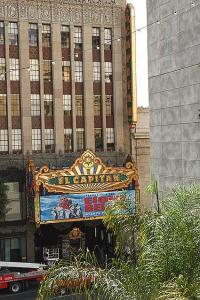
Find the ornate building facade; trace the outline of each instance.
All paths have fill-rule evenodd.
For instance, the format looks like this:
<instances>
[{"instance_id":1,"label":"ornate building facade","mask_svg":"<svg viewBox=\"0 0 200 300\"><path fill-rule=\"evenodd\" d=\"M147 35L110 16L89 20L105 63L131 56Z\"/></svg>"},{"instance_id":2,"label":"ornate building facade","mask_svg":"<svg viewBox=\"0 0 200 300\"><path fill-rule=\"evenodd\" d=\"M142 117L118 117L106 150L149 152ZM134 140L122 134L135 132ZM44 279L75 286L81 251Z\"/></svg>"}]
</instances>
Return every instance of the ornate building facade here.
<instances>
[{"instance_id":1,"label":"ornate building facade","mask_svg":"<svg viewBox=\"0 0 200 300\"><path fill-rule=\"evenodd\" d=\"M0 176L9 186L9 205L10 209L0 226L0 238L1 260L17 260L34 261L34 226L29 223L27 217L26 189L25 184L25 167L28 159L32 158L39 169L43 164L55 169L70 166L80 153L86 149L90 149L98 154L107 165L122 165L125 157L130 151L130 145L128 119L128 112L126 100L126 72L122 71L126 69L125 18L125 0L110 0L30 1L13 1L1 0L0 5Z\"/></svg>"}]
</instances>

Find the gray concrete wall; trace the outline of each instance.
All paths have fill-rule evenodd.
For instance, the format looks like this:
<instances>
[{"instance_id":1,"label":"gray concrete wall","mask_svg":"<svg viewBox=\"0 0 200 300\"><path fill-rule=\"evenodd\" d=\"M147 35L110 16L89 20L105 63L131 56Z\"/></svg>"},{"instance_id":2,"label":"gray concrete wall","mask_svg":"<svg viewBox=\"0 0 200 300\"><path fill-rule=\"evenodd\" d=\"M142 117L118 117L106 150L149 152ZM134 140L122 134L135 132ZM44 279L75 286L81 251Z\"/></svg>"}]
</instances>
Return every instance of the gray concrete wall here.
<instances>
[{"instance_id":1,"label":"gray concrete wall","mask_svg":"<svg viewBox=\"0 0 200 300\"><path fill-rule=\"evenodd\" d=\"M147 6L148 24L153 24L148 26L148 45L149 67L149 86L150 108L150 127L151 149L151 174L155 176L158 180L160 190L162 191L178 183L187 185L193 182L200 182L200 77L200 1L182 0L147 0Z\"/></svg>"}]
</instances>

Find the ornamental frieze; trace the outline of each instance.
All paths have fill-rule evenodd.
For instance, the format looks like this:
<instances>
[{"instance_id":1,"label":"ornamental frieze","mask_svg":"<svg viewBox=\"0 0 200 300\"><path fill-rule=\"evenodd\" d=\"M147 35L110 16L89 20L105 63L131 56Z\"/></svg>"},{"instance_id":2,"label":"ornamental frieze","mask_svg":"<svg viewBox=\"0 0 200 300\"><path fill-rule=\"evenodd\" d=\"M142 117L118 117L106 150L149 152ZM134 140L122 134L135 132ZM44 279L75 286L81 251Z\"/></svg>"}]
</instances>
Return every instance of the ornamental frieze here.
<instances>
[{"instance_id":1,"label":"ornamental frieze","mask_svg":"<svg viewBox=\"0 0 200 300\"><path fill-rule=\"evenodd\" d=\"M51 1L18 1L0 0L0 17L5 18L17 20L18 19L23 19L33 21L61 22L75 24L83 24L81 23L90 24L105 25L112 26L114 22L114 24L121 24L121 2L125 2L122 0L87 0L55 1L57 2Z\"/></svg>"},{"instance_id":2,"label":"ornamental frieze","mask_svg":"<svg viewBox=\"0 0 200 300\"><path fill-rule=\"evenodd\" d=\"M80 157L76 159L75 163L70 168L66 168L59 170L52 170L45 166L40 169L40 171L35 173L35 191L39 192L42 186L44 188L49 192L66 193L75 193L79 194L87 192L110 191L127 188L133 180L136 181L138 180L138 171L132 163L127 163L125 167L108 167L104 165L99 157L89 150L86 150Z\"/></svg>"}]
</instances>

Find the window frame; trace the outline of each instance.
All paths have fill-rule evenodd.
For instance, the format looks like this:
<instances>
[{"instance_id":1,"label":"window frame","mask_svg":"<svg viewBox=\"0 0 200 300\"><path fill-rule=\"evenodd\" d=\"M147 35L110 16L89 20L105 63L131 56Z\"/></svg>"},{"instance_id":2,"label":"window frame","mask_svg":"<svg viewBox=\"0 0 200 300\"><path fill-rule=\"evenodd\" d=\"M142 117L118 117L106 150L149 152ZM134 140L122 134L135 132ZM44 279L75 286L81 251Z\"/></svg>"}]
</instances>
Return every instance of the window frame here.
<instances>
[{"instance_id":1,"label":"window frame","mask_svg":"<svg viewBox=\"0 0 200 300\"><path fill-rule=\"evenodd\" d=\"M10 95L11 107L11 116L14 117L20 117L21 115L20 99L20 94L12 94Z\"/></svg>"},{"instance_id":2,"label":"window frame","mask_svg":"<svg viewBox=\"0 0 200 300\"><path fill-rule=\"evenodd\" d=\"M30 81L40 81L40 76L39 61L38 59L30 59L29 63L30 65Z\"/></svg>"},{"instance_id":3,"label":"window frame","mask_svg":"<svg viewBox=\"0 0 200 300\"><path fill-rule=\"evenodd\" d=\"M42 24L42 47L46 48L47 46L47 48L52 46L51 35L51 25L49 24Z\"/></svg>"},{"instance_id":4,"label":"window frame","mask_svg":"<svg viewBox=\"0 0 200 300\"><path fill-rule=\"evenodd\" d=\"M83 62L81 61L75 61L74 64L74 70L75 82L77 82L82 83L83 81Z\"/></svg>"},{"instance_id":5,"label":"window frame","mask_svg":"<svg viewBox=\"0 0 200 300\"><path fill-rule=\"evenodd\" d=\"M9 148L8 139L8 129L0 129L0 153L8 153Z\"/></svg>"},{"instance_id":6,"label":"window frame","mask_svg":"<svg viewBox=\"0 0 200 300\"><path fill-rule=\"evenodd\" d=\"M29 23L29 33L28 31L29 39L29 46L34 47L38 47L38 24L36 23Z\"/></svg>"},{"instance_id":7,"label":"window frame","mask_svg":"<svg viewBox=\"0 0 200 300\"><path fill-rule=\"evenodd\" d=\"M78 152L83 151L85 146L85 138L84 134L85 132L84 128L76 128L76 134L77 150ZM79 141L78 139L79 137Z\"/></svg>"},{"instance_id":8,"label":"window frame","mask_svg":"<svg viewBox=\"0 0 200 300\"><path fill-rule=\"evenodd\" d=\"M72 152L73 146L73 132L72 128L64 128L64 151L67 152ZM68 136L68 140L67 138ZM68 144L68 148L67 146Z\"/></svg>"},{"instance_id":9,"label":"window frame","mask_svg":"<svg viewBox=\"0 0 200 300\"><path fill-rule=\"evenodd\" d=\"M54 106L53 99L53 95L51 94L44 94L44 116L47 117L52 117L54 113L54 109L53 104ZM48 113L47 111L47 107L49 111Z\"/></svg>"},{"instance_id":10,"label":"window frame","mask_svg":"<svg viewBox=\"0 0 200 300\"><path fill-rule=\"evenodd\" d=\"M7 94L0 94L0 117L6 117L7 115Z\"/></svg>"},{"instance_id":11,"label":"window frame","mask_svg":"<svg viewBox=\"0 0 200 300\"><path fill-rule=\"evenodd\" d=\"M54 133L54 129L45 129L45 151L48 152L53 152L55 148L55 142Z\"/></svg>"},{"instance_id":12,"label":"window frame","mask_svg":"<svg viewBox=\"0 0 200 300\"><path fill-rule=\"evenodd\" d=\"M22 148L22 132L20 128L16 129L12 129L12 151L15 152L21 152Z\"/></svg>"},{"instance_id":13,"label":"window frame","mask_svg":"<svg viewBox=\"0 0 200 300\"><path fill-rule=\"evenodd\" d=\"M69 49L70 47L70 29L68 25L61 25L61 48L65 48ZM66 30L63 29L68 29Z\"/></svg>"},{"instance_id":14,"label":"window frame","mask_svg":"<svg viewBox=\"0 0 200 300\"><path fill-rule=\"evenodd\" d=\"M17 58L9 58L9 67L10 81L19 81L20 79L20 72L19 59Z\"/></svg>"},{"instance_id":15,"label":"window frame","mask_svg":"<svg viewBox=\"0 0 200 300\"><path fill-rule=\"evenodd\" d=\"M41 130L42 129L38 128L33 129L32 127L32 151L35 152L41 152L42 148L41 139Z\"/></svg>"},{"instance_id":16,"label":"window frame","mask_svg":"<svg viewBox=\"0 0 200 300\"><path fill-rule=\"evenodd\" d=\"M65 93L63 96L63 108L64 116L71 116L72 114L72 96L69 94L66 95Z\"/></svg>"},{"instance_id":17,"label":"window frame","mask_svg":"<svg viewBox=\"0 0 200 300\"><path fill-rule=\"evenodd\" d=\"M9 22L8 25L8 33L9 45L12 46L18 46L18 23L16 22Z\"/></svg>"},{"instance_id":18,"label":"window frame","mask_svg":"<svg viewBox=\"0 0 200 300\"><path fill-rule=\"evenodd\" d=\"M41 105L40 94L31 94L30 98L31 102L31 115L32 117L36 117L41 116Z\"/></svg>"},{"instance_id":19,"label":"window frame","mask_svg":"<svg viewBox=\"0 0 200 300\"><path fill-rule=\"evenodd\" d=\"M75 26L74 29L74 48L77 49L82 49L82 42L83 44L82 37L82 27L78 26Z\"/></svg>"},{"instance_id":20,"label":"window frame","mask_svg":"<svg viewBox=\"0 0 200 300\"><path fill-rule=\"evenodd\" d=\"M52 82L52 61L50 60L43 60L43 80L46 81Z\"/></svg>"}]
</instances>

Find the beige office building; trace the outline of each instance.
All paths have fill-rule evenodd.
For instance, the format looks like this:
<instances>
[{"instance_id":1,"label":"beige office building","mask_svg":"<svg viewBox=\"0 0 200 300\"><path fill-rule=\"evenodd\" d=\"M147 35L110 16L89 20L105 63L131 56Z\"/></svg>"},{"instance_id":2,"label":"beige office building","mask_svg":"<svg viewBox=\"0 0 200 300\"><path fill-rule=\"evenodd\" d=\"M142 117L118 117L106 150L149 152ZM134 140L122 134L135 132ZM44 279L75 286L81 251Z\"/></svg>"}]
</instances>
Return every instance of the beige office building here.
<instances>
[{"instance_id":1,"label":"beige office building","mask_svg":"<svg viewBox=\"0 0 200 300\"><path fill-rule=\"evenodd\" d=\"M0 225L0 245L1 259L10 261L15 260L34 261L34 225L30 223L27 213L25 167L28 159L32 158L38 168L46 164L52 168L59 168L70 166L78 155L85 149L90 149L97 153L107 165L122 165L126 156L130 151L130 135L128 117L126 71L126 47L125 14L126 4L124 0L89 0L9 1L1 0L0 5L0 177L8 183L9 187L10 210Z\"/></svg>"}]
</instances>

